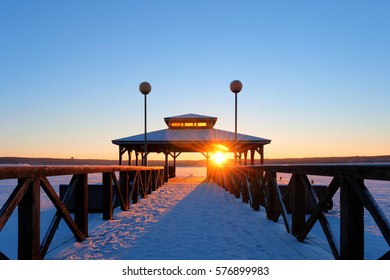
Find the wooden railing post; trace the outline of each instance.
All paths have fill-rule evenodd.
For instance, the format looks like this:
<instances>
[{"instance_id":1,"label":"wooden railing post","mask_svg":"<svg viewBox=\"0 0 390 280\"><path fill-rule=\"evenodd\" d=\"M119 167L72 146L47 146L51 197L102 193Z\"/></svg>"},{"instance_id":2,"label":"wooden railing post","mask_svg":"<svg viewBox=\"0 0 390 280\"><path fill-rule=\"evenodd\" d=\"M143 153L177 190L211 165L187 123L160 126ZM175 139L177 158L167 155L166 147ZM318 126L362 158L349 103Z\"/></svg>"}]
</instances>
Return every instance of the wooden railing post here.
<instances>
[{"instance_id":1,"label":"wooden railing post","mask_svg":"<svg viewBox=\"0 0 390 280\"><path fill-rule=\"evenodd\" d=\"M113 202L112 204L113 198L112 177L112 173L110 172L104 172L103 175L103 220L111 220L113 216Z\"/></svg>"},{"instance_id":2,"label":"wooden railing post","mask_svg":"<svg viewBox=\"0 0 390 280\"><path fill-rule=\"evenodd\" d=\"M165 181L164 176L165 178L165 169L163 168L164 169L160 169L160 174L159 172L160 180L159 186L160 188L163 184L164 186Z\"/></svg>"},{"instance_id":3,"label":"wooden railing post","mask_svg":"<svg viewBox=\"0 0 390 280\"><path fill-rule=\"evenodd\" d=\"M249 202L249 192L248 188L247 179L248 174L247 172L243 172L241 173L240 174L240 180L241 190L242 198L242 202L247 203Z\"/></svg>"},{"instance_id":4,"label":"wooden railing post","mask_svg":"<svg viewBox=\"0 0 390 280\"><path fill-rule=\"evenodd\" d=\"M123 211L127 211L129 208L130 203L129 202L129 194L130 196L129 189L129 172L125 171L121 171L119 177L120 175L120 187L124 201L124 206L122 209Z\"/></svg>"},{"instance_id":5,"label":"wooden railing post","mask_svg":"<svg viewBox=\"0 0 390 280\"><path fill-rule=\"evenodd\" d=\"M150 170L146 170L145 173L145 178L147 190L147 194L151 194L153 190L152 188L153 184L152 176L153 172Z\"/></svg>"},{"instance_id":6,"label":"wooden railing post","mask_svg":"<svg viewBox=\"0 0 390 280\"><path fill-rule=\"evenodd\" d=\"M231 192L236 198L240 198L241 180L240 182L239 172L238 174L236 170L235 172L233 172L231 176L232 184L232 188Z\"/></svg>"},{"instance_id":7,"label":"wooden railing post","mask_svg":"<svg viewBox=\"0 0 390 280\"><path fill-rule=\"evenodd\" d=\"M140 183L141 189L140 187L141 193L141 197L144 199L146 199L148 194L147 191L147 183L148 183L146 171L144 170L140 170Z\"/></svg>"},{"instance_id":8,"label":"wooden railing post","mask_svg":"<svg viewBox=\"0 0 390 280\"><path fill-rule=\"evenodd\" d=\"M216 179L218 183L219 186L222 187L223 187L223 171L224 169L220 167L216 173Z\"/></svg>"},{"instance_id":9,"label":"wooden railing post","mask_svg":"<svg viewBox=\"0 0 390 280\"><path fill-rule=\"evenodd\" d=\"M227 173L226 171L224 175L225 179L225 186L226 192L227 190L230 194L231 190L231 171L230 169Z\"/></svg>"},{"instance_id":10,"label":"wooden railing post","mask_svg":"<svg viewBox=\"0 0 390 280\"><path fill-rule=\"evenodd\" d=\"M131 196L132 198L132 203L135 204L139 202L139 193L140 177L138 172L137 171L133 171L131 172L130 173L130 181L131 179L133 183L132 186Z\"/></svg>"},{"instance_id":11,"label":"wooden railing post","mask_svg":"<svg viewBox=\"0 0 390 280\"><path fill-rule=\"evenodd\" d=\"M40 178L34 178L30 183L28 189L23 197L19 203L18 208L18 259L23 260L36 260L40 259ZM18 184L23 184L24 179L18 179Z\"/></svg>"},{"instance_id":12,"label":"wooden railing post","mask_svg":"<svg viewBox=\"0 0 390 280\"><path fill-rule=\"evenodd\" d=\"M75 222L82 234L86 237L88 236L88 174L81 174L77 175L77 179L74 192L74 216Z\"/></svg>"},{"instance_id":13,"label":"wooden railing post","mask_svg":"<svg viewBox=\"0 0 390 280\"><path fill-rule=\"evenodd\" d=\"M156 190L157 188L157 170L152 170L150 171L151 173L151 190L152 192Z\"/></svg>"},{"instance_id":14,"label":"wooden railing post","mask_svg":"<svg viewBox=\"0 0 390 280\"><path fill-rule=\"evenodd\" d=\"M291 200L292 222L292 228L291 233L296 236L300 233L303 228L305 224L306 207L305 194L305 189L303 184L299 175L293 174L290 180L289 185L291 189Z\"/></svg>"},{"instance_id":15,"label":"wooden railing post","mask_svg":"<svg viewBox=\"0 0 390 280\"><path fill-rule=\"evenodd\" d=\"M158 187L159 189L162 184L161 176L162 176L161 170L157 169L159 170L156 170L155 175L156 173L156 189L157 191Z\"/></svg>"},{"instance_id":16,"label":"wooden railing post","mask_svg":"<svg viewBox=\"0 0 390 280\"><path fill-rule=\"evenodd\" d=\"M251 207L256 211L260 210L260 202L261 198L260 191L260 183L257 177L257 176L256 172L252 171L251 173L250 180L250 187L249 185Z\"/></svg>"},{"instance_id":17,"label":"wooden railing post","mask_svg":"<svg viewBox=\"0 0 390 280\"><path fill-rule=\"evenodd\" d=\"M258 181L259 197L259 202L260 206L266 207L265 194L265 184L264 173L263 169L259 170L253 170L251 171L252 175L250 176L255 176L256 180Z\"/></svg>"},{"instance_id":18,"label":"wooden railing post","mask_svg":"<svg viewBox=\"0 0 390 280\"><path fill-rule=\"evenodd\" d=\"M341 259L358 260L364 259L364 205L359 199L346 179L343 179L340 190L340 251L341 249L340 255Z\"/></svg>"},{"instance_id":19,"label":"wooden railing post","mask_svg":"<svg viewBox=\"0 0 390 280\"><path fill-rule=\"evenodd\" d=\"M266 188L266 202L267 202L266 206L266 210L267 218L271 220L274 220L276 215L278 215L277 206L277 197L276 192L272 185L272 178L276 178L276 173L274 172L267 172L266 175L266 181L267 179Z\"/></svg>"}]
</instances>

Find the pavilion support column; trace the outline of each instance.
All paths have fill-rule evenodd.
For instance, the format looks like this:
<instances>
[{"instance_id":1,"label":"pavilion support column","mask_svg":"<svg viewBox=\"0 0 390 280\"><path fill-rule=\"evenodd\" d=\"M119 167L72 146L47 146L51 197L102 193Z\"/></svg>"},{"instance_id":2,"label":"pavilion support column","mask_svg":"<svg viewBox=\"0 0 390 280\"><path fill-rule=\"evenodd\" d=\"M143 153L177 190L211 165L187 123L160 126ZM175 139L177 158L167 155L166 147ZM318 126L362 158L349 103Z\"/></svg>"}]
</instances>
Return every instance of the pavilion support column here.
<instances>
[{"instance_id":1,"label":"pavilion support column","mask_svg":"<svg viewBox=\"0 0 390 280\"><path fill-rule=\"evenodd\" d=\"M248 151L245 151L244 156L244 165L247 166L248 165L247 160L247 156L248 152L247 154Z\"/></svg>"},{"instance_id":2,"label":"pavilion support column","mask_svg":"<svg viewBox=\"0 0 390 280\"><path fill-rule=\"evenodd\" d=\"M169 165L168 161L169 151L165 152L164 151L165 156L165 160L164 175L164 181L167 182L168 182Z\"/></svg>"},{"instance_id":3,"label":"pavilion support column","mask_svg":"<svg viewBox=\"0 0 390 280\"><path fill-rule=\"evenodd\" d=\"M262 162L260 162L262 166L264 163L264 146L261 146L260 151L261 149L261 160L260 161Z\"/></svg>"},{"instance_id":4,"label":"pavilion support column","mask_svg":"<svg viewBox=\"0 0 390 280\"><path fill-rule=\"evenodd\" d=\"M139 152L135 152L136 159L135 164L137 167L139 164Z\"/></svg>"},{"instance_id":5,"label":"pavilion support column","mask_svg":"<svg viewBox=\"0 0 390 280\"><path fill-rule=\"evenodd\" d=\"M125 153L126 149L125 147L121 146L119 146L119 165L122 165L123 163L123 154Z\"/></svg>"},{"instance_id":6,"label":"pavilion support column","mask_svg":"<svg viewBox=\"0 0 390 280\"><path fill-rule=\"evenodd\" d=\"M250 161L250 165L254 165L255 159L255 149L251 149L250 152L250 157L251 157Z\"/></svg>"},{"instance_id":7,"label":"pavilion support column","mask_svg":"<svg viewBox=\"0 0 390 280\"><path fill-rule=\"evenodd\" d=\"M172 156L173 160L173 164L174 172L173 177L176 177L176 158L182 153L180 152L174 152L169 154Z\"/></svg>"},{"instance_id":8,"label":"pavilion support column","mask_svg":"<svg viewBox=\"0 0 390 280\"><path fill-rule=\"evenodd\" d=\"M132 165L131 158L132 150L127 149L129 150L127 150L128 154L128 165L131 166Z\"/></svg>"},{"instance_id":9,"label":"pavilion support column","mask_svg":"<svg viewBox=\"0 0 390 280\"><path fill-rule=\"evenodd\" d=\"M209 158L211 157L212 153L208 152L204 153L205 152L201 152L203 156L204 155L206 158L206 163L207 173L207 177L208 179L211 172L210 168L209 167Z\"/></svg>"},{"instance_id":10,"label":"pavilion support column","mask_svg":"<svg viewBox=\"0 0 390 280\"><path fill-rule=\"evenodd\" d=\"M260 154L260 164L263 165L264 163L264 147L263 145L259 147L255 150Z\"/></svg>"},{"instance_id":11,"label":"pavilion support column","mask_svg":"<svg viewBox=\"0 0 390 280\"><path fill-rule=\"evenodd\" d=\"M145 153L144 151L142 154L141 152L142 160L142 166L146 166L148 165L147 162L147 157L149 154L149 152Z\"/></svg>"}]
</instances>

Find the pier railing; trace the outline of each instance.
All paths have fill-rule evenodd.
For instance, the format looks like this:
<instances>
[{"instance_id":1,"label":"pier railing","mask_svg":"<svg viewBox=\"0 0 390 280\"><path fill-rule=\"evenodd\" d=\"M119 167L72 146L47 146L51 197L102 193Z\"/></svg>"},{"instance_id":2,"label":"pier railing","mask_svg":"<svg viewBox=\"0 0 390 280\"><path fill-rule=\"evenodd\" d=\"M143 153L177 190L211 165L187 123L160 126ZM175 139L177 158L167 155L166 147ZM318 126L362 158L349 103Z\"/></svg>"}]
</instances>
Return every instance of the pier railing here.
<instances>
[{"instance_id":1,"label":"pier railing","mask_svg":"<svg viewBox=\"0 0 390 280\"><path fill-rule=\"evenodd\" d=\"M61 219L65 221L77 240L81 242L88 236L88 174L102 173L102 205L103 219L108 220L113 218L113 205L114 197L118 196L121 208L124 212L129 209L130 203L137 203L140 197L145 198L164 183L164 167L124 166L0 166L0 179L17 179L17 185L1 208L0 213L0 231L2 230L16 208L18 212L18 259L44 259ZM40 216L41 188L46 194L56 209L56 212L41 244L40 231L41 227ZM72 175L69 186L62 200L49 181L48 176ZM66 207L67 201L74 196L74 219ZM0 257L6 258L0 249ZM119 180L116 176L119 171Z\"/></svg>"},{"instance_id":2,"label":"pier railing","mask_svg":"<svg viewBox=\"0 0 390 280\"><path fill-rule=\"evenodd\" d=\"M364 208L368 210L388 245L387 252L379 259L390 259L390 224L387 218L364 183L365 179L390 181L390 164L318 164L316 165L269 165L222 167L214 167L209 175L215 182L245 202L249 202L254 210L259 210L262 204L265 209L267 218L276 222L281 216L287 232L293 234L300 242L304 241L316 222L319 221L335 259L364 259ZM324 212L338 190L340 194L340 234L338 242ZM318 197L312 183L308 180L308 175L326 176L333 178L325 191L325 196ZM276 178L276 173L285 173L292 174L287 186L287 197L282 196L280 187ZM286 205L287 199L291 204L291 220L287 213ZM305 207L309 203L313 210L308 218Z\"/></svg>"}]
</instances>

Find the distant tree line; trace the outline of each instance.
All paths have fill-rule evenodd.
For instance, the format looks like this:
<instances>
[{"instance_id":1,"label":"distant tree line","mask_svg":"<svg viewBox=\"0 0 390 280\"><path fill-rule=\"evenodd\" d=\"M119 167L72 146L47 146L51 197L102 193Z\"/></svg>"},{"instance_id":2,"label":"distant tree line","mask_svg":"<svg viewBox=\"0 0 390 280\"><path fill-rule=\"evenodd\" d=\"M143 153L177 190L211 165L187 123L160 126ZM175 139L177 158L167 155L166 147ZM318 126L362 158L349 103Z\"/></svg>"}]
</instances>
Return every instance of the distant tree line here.
<instances>
[{"instance_id":1,"label":"distant tree line","mask_svg":"<svg viewBox=\"0 0 390 280\"><path fill-rule=\"evenodd\" d=\"M361 156L339 157L323 157L301 158L267 159L263 160L265 164L304 164L327 163L333 164L336 163L390 163L390 155L385 155L383 156ZM35 158L13 157L0 157L0 164L19 164L42 165L117 165L119 160L91 159L76 159L72 157L68 159L54 158ZM179 160L175 161L177 166L206 166L206 160ZM152 166L156 166L157 165L162 166L166 163L162 160L151 160L147 163ZM134 161L132 165L136 165ZM229 163L228 159L227 163Z\"/></svg>"}]
</instances>

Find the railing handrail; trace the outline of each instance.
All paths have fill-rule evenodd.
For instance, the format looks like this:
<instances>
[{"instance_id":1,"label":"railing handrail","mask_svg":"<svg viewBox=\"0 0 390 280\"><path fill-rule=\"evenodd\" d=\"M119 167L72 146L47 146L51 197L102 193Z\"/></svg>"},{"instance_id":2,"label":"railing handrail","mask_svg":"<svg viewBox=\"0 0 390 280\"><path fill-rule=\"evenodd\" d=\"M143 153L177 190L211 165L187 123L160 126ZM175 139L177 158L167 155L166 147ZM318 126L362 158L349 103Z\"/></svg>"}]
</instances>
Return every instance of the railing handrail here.
<instances>
[{"instance_id":1,"label":"railing handrail","mask_svg":"<svg viewBox=\"0 0 390 280\"><path fill-rule=\"evenodd\" d=\"M159 170L165 168L161 166L132 166L110 165L36 165L28 166L8 165L4 165L0 167L0 179L29 178L39 177L68 175L81 174L102 173L106 172L127 171Z\"/></svg>"},{"instance_id":2,"label":"railing handrail","mask_svg":"<svg viewBox=\"0 0 390 280\"><path fill-rule=\"evenodd\" d=\"M277 164L261 165L239 166L231 166L240 169L250 169L265 170L271 172L290 173L321 176L342 177L361 179L381 180L390 181L390 163L375 163L359 164L355 163L337 164L325 164Z\"/></svg>"}]
</instances>

